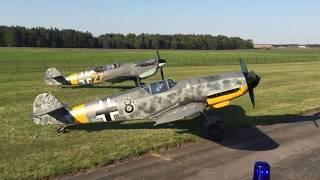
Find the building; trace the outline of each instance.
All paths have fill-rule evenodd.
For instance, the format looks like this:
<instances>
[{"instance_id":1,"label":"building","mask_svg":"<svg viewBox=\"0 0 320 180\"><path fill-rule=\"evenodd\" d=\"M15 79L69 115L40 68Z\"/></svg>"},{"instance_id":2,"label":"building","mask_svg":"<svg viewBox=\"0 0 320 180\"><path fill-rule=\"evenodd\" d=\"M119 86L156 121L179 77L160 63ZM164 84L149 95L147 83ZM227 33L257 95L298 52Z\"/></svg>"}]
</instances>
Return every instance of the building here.
<instances>
[{"instance_id":1,"label":"building","mask_svg":"<svg viewBox=\"0 0 320 180\"><path fill-rule=\"evenodd\" d=\"M254 48L257 49L268 49L273 47L273 45L271 44L254 44Z\"/></svg>"}]
</instances>

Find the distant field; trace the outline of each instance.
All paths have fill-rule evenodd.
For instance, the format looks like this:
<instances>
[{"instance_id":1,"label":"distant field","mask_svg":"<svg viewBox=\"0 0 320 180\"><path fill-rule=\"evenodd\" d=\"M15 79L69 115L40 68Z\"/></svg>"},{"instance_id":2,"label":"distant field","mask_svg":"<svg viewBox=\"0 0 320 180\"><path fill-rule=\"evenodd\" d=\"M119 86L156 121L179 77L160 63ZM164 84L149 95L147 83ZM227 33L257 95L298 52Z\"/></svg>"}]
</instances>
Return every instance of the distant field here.
<instances>
[{"instance_id":1,"label":"distant field","mask_svg":"<svg viewBox=\"0 0 320 180\"><path fill-rule=\"evenodd\" d=\"M122 63L123 62L138 61L156 57L156 53L155 50L124 50L92 49L60 49L38 48L0 48L0 72L43 71L48 67L54 66L60 69L67 70L81 69L83 70L93 66L118 62ZM320 49L273 49L269 50L230 50L220 51L190 50L160 50L161 57L168 60L168 66L193 65L220 65L237 64L240 57L245 59L250 64L286 63L299 62L320 61Z\"/></svg>"},{"instance_id":2,"label":"distant field","mask_svg":"<svg viewBox=\"0 0 320 180\"><path fill-rule=\"evenodd\" d=\"M116 93L121 90L116 88L98 88L58 89L46 86L43 81L43 71L26 72L20 71L16 73L0 73L0 179L30 179L54 176L86 169L91 167L109 164L115 161L141 155L151 151L157 151L180 145L187 142L196 142L203 136L201 119L188 120L176 122L173 126L163 125L155 128L149 121L142 121L119 124L115 123L98 126L76 127L71 132L58 136L55 132L57 126L40 126L33 123L30 116L33 101L37 94L44 92L51 92L63 102L71 106ZM248 95L237 99L232 102L232 106L215 111L223 120L227 133L238 128L261 124L280 123L289 114L298 114L308 110L320 108L320 63L316 58L320 52L315 50L294 51L294 52L267 50L253 51L161 51L161 55L171 63L178 62L175 58L191 57L202 59L208 54L208 58L225 57L235 58L235 63L240 55L244 58L257 57L265 58L272 57L313 57L314 62L271 64L249 64L249 70L255 70L262 78L260 84L256 89L256 111L252 107ZM109 62L115 57L127 61L154 57L156 52L149 50L98 50L76 49L48 49L0 48L0 61L2 70L7 70L8 66L3 67L5 62L18 60L34 70L41 70L43 61L63 66L65 62L71 61L75 67L86 68L85 60L92 58L99 63ZM165 68L165 76L179 80L199 76L240 70L238 63L237 65L203 66L192 67L183 65ZM159 79L158 74L147 81L153 81ZM63 72L67 74L76 71L67 69ZM133 85L133 82L126 82L119 85Z\"/></svg>"}]
</instances>

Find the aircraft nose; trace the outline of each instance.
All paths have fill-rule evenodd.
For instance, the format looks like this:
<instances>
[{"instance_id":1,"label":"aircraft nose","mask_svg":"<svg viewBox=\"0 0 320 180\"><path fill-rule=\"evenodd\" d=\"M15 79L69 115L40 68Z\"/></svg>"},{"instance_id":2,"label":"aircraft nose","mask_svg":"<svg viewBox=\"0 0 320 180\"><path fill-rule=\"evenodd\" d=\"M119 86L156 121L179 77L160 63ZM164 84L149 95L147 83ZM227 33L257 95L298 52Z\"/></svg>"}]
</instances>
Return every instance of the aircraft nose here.
<instances>
[{"instance_id":1,"label":"aircraft nose","mask_svg":"<svg viewBox=\"0 0 320 180\"><path fill-rule=\"evenodd\" d=\"M240 57L240 64L241 70L242 72L245 77L248 88L248 90L253 107L255 108L255 102L254 93L253 89L259 84L261 78L253 71L248 72L248 69L246 65L242 59Z\"/></svg>"},{"instance_id":2,"label":"aircraft nose","mask_svg":"<svg viewBox=\"0 0 320 180\"><path fill-rule=\"evenodd\" d=\"M247 86L248 84L249 89L254 89L259 83L261 79L261 77L257 75L254 71L250 71L247 75L246 77L247 81Z\"/></svg>"},{"instance_id":3,"label":"aircraft nose","mask_svg":"<svg viewBox=\"0 0 320 180\"><path fill-rule=\"evenodd\" d=\"M168 62L164 59L158 59L159 64L162 63L166 63Z\"/></svg>"},{"instance_id":4,"label":"aircraft nose","mask_svg":"<svg viewBox=\"0 0 320 180\"><path fill-rule=\"evenodd\" d=\"M158 58L158 66L160 67L164 66L167 62L166 60L160 58L159 60Z\"/></svg>"}]
</instances>

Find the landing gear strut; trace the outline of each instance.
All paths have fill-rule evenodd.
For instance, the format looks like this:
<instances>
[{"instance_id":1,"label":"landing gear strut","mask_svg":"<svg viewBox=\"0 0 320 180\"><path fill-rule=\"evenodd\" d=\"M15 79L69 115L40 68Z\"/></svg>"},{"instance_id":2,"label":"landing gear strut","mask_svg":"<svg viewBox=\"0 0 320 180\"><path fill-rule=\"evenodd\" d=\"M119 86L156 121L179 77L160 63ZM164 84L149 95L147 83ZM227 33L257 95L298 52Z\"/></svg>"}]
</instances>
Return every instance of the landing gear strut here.
<instances>
[{"instance_id":1,"label":"landing gear strut","mask_svg":"<svg viewBox=\"0 0 320 180\"><path fill-rule=\"evenodd\" d=\"M223 128L219 117L212 115L211 115L206 111L202 113L202 115L205 121L204 124L205 134L207 138L207 139L211 140L215 142L218 142L222 140L224 135Z\"/></svg>"},{"instance_id":2,"label":"landing gear strut","mask_svg":"<svg viewBox=\"0 0 320 180\"><path fill-rule=\"evenodd\" d=\"M206 127L205 126L207 138L210 140L215 141L213 142L218 142L222 140L223 138L223 129L221 125L219 124L212 124L210 125Z\"/></svg>"},{"instance_id":3,"label":"landing gear strut","mask_svg":"<svg viewBox=\"0 0 320 180\"><path fill-rule=\"evenodd\" d=\"M135 80L134 78L134 80L136 87L140 87L141 85L141 81L139 77L137 76Z\"/></svg>"}]
</instances>

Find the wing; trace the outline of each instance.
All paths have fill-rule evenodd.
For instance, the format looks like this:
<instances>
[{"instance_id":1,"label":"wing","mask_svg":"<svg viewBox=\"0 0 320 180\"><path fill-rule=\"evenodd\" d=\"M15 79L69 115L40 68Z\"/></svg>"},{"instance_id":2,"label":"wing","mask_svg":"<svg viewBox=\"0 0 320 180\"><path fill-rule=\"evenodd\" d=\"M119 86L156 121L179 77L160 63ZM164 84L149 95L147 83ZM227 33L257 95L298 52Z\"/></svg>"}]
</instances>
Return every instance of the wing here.
<instances>
[{"instance_id":1,"label":"wing","mask_svg":"<svg viewBox=\"0 0 320 180\"><path fill-rule=\"evenodd\" d=\"M185 105L176 107L167 111L156 117L154 121L157 122L153 125L156 125L170 122L188 118L193 117L200 114L200 113L204 111L205 107L205 104L203 103L192 103Z\"/></svg>"}]
</instances>

